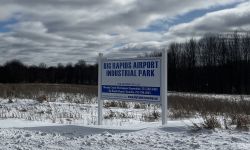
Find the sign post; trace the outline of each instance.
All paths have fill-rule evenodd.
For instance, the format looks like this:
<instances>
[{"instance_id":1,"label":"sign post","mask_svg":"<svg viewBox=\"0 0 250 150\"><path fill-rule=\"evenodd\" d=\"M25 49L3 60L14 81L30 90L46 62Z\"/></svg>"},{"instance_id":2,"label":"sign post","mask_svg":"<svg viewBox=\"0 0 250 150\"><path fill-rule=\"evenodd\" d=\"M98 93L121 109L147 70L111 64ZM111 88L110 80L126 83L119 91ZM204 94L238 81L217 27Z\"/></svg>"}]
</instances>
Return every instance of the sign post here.
<instances>
[{"instance_id":1,"label":"sign post","mask_svg":"<svg viewBox=\"0 0 250 150\"><path fill-rule=\"evenodd\" d=\"M168 78L167 73L167 53L164 49L162 52L162 66L161 81L162 81L161 84L161 99L162 115L162 125L166 125L167 123L168 110L167 107L167 79Z\"/></svg>"},{"instance_id":2,"label":"sign post","mask_svg":"<svg viewBox=\"0 0 250 150\"><path fill-rule=\"evenodd\" d=\"M102 108L103 110L103 100L101 98L101 92L102 88L101 90L102 80L102 66L103 54L101 53L99 53L98 62L98 100L97 98L98 102L98 125L102 125L103 113Z\"/></svg>"},{"instance_id":3,"label":"sign post","mask_svg":"<svg viewBox=\"0 0 250 150\"><path fill-rule=\"evenodd\" d=\"M166 125L167 121L167 58L167 53L164 51L162 51L162 57L137 58L115 59L103 59L103 55L99 53L98 62L98 121L98 125L102 125L102 115L103 101L104 99L111 100L134 101L139 102L153 103L157 103L161 104L162 112L162 125Z\"/></svg>"}]
</instances>

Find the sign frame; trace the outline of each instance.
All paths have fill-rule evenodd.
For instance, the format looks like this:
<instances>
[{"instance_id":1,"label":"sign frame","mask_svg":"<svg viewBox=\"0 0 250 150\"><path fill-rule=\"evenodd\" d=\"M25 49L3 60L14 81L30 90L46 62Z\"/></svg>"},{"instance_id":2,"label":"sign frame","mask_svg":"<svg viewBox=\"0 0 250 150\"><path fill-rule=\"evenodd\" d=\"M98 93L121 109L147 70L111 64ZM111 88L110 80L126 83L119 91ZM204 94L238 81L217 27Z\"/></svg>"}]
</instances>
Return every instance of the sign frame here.
<instances>
[{"instance_id":1,"label":"sign frame","mask_svg":"<svg viewBox=\"0 0 250 150\"><path fill-rule=\"evenodd\" d=\"M167 123L168 118L167 101L167 92L168 94L167 87L167 54L166 50L162 50L162 56L160 57L155 57L141 58L135 59L137 58L130 58L114 59L110 59L110 61L119 61L135 60L133 61L140 60L147 60L160 59L160 67L161 65L160 72L160 101L161 105L162 113L161 112L162 125L166 125ZM102 53L99 53L98 62L98 98L97 96L98 104L98 125L102 125L103 119L103 108L102 89L102 68L103 62L109 60L106 58L104 58ZM120 99L118 100L125 101L134 101L132 100L126 100ZM136 100L133 102L146 102L144 101L140 101ZM156 103L154 102L150 101L147 103ZM111 100L114 100L114 98L111 98Z\"/></svg>"}]
</instances>

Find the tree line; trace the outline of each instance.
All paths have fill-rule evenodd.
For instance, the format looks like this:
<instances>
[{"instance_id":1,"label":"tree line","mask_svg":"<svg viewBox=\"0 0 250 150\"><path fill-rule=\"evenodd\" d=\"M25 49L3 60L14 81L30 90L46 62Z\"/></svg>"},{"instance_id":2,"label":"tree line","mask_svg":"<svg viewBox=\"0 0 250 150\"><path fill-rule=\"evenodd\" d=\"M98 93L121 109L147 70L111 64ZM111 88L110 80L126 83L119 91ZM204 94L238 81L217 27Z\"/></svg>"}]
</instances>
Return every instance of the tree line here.
<instances>
[{"instance_id":1,"label":"tree line","mask_svg":"<svg viewBox=\"0 0 250 150\"><path fill-rule=\"evenodd\" d=\"M59 64L55 67L48 67L43 63L37 66L28 66L17 60L13 60L6 63L2 66L0 66L0 83L58 83L79 84L83 84L92 85L97 84L98 71L98 67L95 63L95 65L87 65L85 61L84 60L80 60L75 64L74 65L70 64L65 65Z\"/></svg>"},{"instance_id":2,"label":"tree line","mask_svg":"<svg viewBox=\"0 0 250 150\"><path fill-rule=\"evenodd\" d=\"M168 51L169 75L169 86L170 90L177 91L196 92L217 93L250 94L250 37L248 33L241 33L233 32L235 33L221 34L208 34L198 40L192 39L186 42L182 43L172 43L169 47Z\"/></svg>"},{"instance_id":3,"label":"tree line","mask_svg":"<svg viewBox=\"0 0 250 150\"><path fill-rule=\"evenodd\" d=\"M170 44L168 48L168 90L173 91L195 92L214 93L250 94L250 37L248 33L241 33L233 32L235 33L219 34L207 34L199 39L191 39L188 41L180 43L175 42ZM38 66L27 66L17 60L13 60L4 64L5 65L0 66L0 83L58 83L81 84L85 84L96 85L98 76L98 64L91 65L87 65L85 61L81 60L74 64L63 65L61 64L55 67L48 67L43 63ZM143 56L161 56L160 52L154 52Z\"/></svg>"}]
</instances>

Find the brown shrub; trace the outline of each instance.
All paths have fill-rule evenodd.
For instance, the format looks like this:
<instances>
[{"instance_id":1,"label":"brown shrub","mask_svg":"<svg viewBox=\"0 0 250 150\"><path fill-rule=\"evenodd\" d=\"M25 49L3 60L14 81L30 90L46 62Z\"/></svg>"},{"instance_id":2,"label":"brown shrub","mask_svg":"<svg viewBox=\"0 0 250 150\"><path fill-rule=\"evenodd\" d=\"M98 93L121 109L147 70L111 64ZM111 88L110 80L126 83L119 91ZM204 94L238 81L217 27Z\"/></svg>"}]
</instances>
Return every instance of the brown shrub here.
<instances>
[{"instance_id":1,"label":"brown shrub","mask_svg":"<svg viewBox=\"0 0 250 150\"><path fill-rule=\"evenodd\" d=\"M37 96L36 100L41 103L46 102L48 101L48 97L46 95L42 95L38 97Z\"/></svg>"}]
</instances>

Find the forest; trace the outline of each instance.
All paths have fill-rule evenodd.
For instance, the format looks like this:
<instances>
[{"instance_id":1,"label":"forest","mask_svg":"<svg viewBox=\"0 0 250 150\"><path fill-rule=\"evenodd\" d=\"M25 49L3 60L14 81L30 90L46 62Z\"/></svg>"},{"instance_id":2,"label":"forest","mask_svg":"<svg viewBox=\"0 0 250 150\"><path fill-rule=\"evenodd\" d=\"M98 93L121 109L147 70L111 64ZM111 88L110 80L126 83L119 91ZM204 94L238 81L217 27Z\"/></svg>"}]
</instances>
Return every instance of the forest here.
<instances>
[{"instance_id":1,"label":"forest","mask_svg":"<svg viewBox=\"0 0 250 150\"><path fill-rule=\"evenodd\" d=\"M195 92L214 93L246 94L250 94L250 37L248 33L241 33L233 32L235 33L221 34L207 34L202 38L198 40L191 39L184 43L172 43L169 48L168 60L169 64L169 86L170 90L179 91Z\"/></svg>"},{"instance_id":2,"label":"forest","mask_svg":"<svg viewBox=\"0 0 250 150\"><path fill-rule=\"evenodd\" d=\"M93 65L89 65L83 60L79 60L75 65L69 64L65 66L61 64L58 64L55 68L55 66L48 67L43 63L37 66L28 66L17 60L13 60L8 62L2 66L0 66L0 83L57 83L80 84L93 85L97 84L98 72L98 68L97 64Z\"/></svg>"},{"instance_id":3,"label":"forest","mask_svg":"<svg viewBox=\"0 0 250 150\"><path fill-rule=\"evenodd\" d=\"M173 42L167 47L168 53L168 90L171 91L190 92L209 93L247 94L250 94L250 37L248 33L236 32L223 34L207 34L197 40L193 38L185 42ZM48 67L43 63L37 66L28 66L17 60L12 60L0 66L0 83L58 83L95 85L97 84L98 68L97 64L92 65L88 64L83 60L79 60L76 64L71 64L65 65L59 64L55 67ZM160 56L161 52L154 51L154 52L137 57L145 57Z\"/></svg>"}]
</instances>

